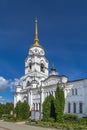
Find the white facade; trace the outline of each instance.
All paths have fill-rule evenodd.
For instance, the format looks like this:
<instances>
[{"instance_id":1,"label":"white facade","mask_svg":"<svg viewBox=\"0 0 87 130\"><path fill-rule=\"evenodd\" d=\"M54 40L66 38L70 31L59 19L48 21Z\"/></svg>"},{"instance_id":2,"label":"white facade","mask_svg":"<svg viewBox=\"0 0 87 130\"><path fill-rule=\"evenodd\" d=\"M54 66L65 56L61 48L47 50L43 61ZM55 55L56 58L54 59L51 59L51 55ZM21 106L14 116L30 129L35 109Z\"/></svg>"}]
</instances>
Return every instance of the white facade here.
<instances>
[{"instance_id":1,"label":"white facade","mask_svg":"<svg viewBox=\"0 0 87 130\"><path fill-rule=\"evenodd\" d=\"M18 84L16 87L16 91L14 95L14 107L15 107L17 102L26 100L30 106L30 110L33 111L42 111L42 107L41 106L46 97L50 94L51 94L54 96L55 96L56 86L57 88L57 83L60 83L64 90L65 98L65 113L72 113L76 114L80 117L87 117L87 101L86 103L87 95L87 79L84 79L76 81L72 81L70 82L66 76L63 76L57 75L56 70L53 65L51 72L49 75L48 69L48 65L49 63L45 56L45 51L41 45L39 44L38 33L38 27L37 20L36 18L35 35L34 43L29 49L29 50L27 58L25 60L25 74L22 79L22 82L18 83Z\"/></svg>"}]
</instances>

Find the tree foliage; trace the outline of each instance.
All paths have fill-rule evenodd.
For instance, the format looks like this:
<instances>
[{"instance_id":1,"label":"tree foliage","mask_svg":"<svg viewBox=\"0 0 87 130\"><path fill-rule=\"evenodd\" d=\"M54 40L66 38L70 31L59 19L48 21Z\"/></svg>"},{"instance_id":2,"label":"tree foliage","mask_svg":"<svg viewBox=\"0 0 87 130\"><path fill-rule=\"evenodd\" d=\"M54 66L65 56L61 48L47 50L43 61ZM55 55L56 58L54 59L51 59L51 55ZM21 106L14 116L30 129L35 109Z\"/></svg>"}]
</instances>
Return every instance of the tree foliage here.
<instances>
[{"instance_id":1,"label":"tree foliage","mask_svg":"<svg viewBox=\"0 0 87 130\"><path fill-rule=\"evenodd\" d=\"M23 116L21 115L22 111L21 109L22 107L22 103L19 101L16 105L15 112L18 119L19 119Z\"/></svg>"},{"instance_id":2,"label":"tree foliage","mask_svg":"<svg viewBox=\"0 0 87 130\"><path fill-rule=\"evenodd\" d=\"M60 122L64 120L64 109L65 103L64 92L60 85L58 83L57 86L55 94L55 98L51 95L47 96L44 102L43 103L43 120L48 121L51 119L55 119L53 120Z\"/></svg>"},{"instance_id":3,"label":"tree foliage","mask_svg":"<svg viewBox=\"0 0 87 130\"><path fill-rule=\"evenodd\" d=\"M14 109L14 107L13 103L9 103L3 104L0 103L0 118L1 118L3 114L8 114L9 115L11 111L15 110Z\"/></svg>"},{"instance_id":4,"label":"tree foliage","mask_svg":"<svg viewBox=\"0 0 87 130\"><path fill-rule=\"evenodd\" d=\"M57 86L55 96L55 109L56 117L56 121L63 121L64 119L64 109L65 103L64 92L62 88L61 89L59 84L57 84Z\"/></svg>"},{"instance_id":5,"label":"tree foliage","mask_svg":"<svg viewBox=\"0 0 87 130\"><path fill-rule=\"evenodd\" d=\"M29 117L30 112L30 108L27 102L25 100L22 105L22 119L28 119Z\"/></svg>"},{"instance_id":6,"label":"tree foliage","mask_svg":"<svg viewBox=\"0 0 87 130\"><path fill-rule=\"evenodd\" d=\"M30 108L27 102L26 101L22 102L19 101L16 106L15 110L17 118L23 120L24 119L28 119L30 111Z\"/></svg>"},{"instance_id":7,"label":"tree foliage","mask_svg":"<svg viewBox=\"0 0 87 130\"><path fill-rule=\"evenodd\" d=\"M0 119L2 116L3 113L4 115L4 104L1 104L0 102Z\"/></svg>"},{"instance_id":8,"label":"tree foliage","mask_svg":"<svg viewBox=\"0 0 87 130\"><path fill-rule=\"evenodd\" d=\"M46 121L51 121L49 120L54 119L55 115L54 102L54 97L51 95L49 95L49 97L48 95L43 103L43 120Z\"/></svg>"},{"instance_id":9,"label":"tree foliage","mask_svg":"<svg viewBox=\"0 0 87 130\"><path fill-rule=\"evenodd\" d=\"M6 108L4 108L5 114L10 114L10 112L14 110L14 106L13 103L6 103L4 107Z\"/></svg>"}]
</instances>

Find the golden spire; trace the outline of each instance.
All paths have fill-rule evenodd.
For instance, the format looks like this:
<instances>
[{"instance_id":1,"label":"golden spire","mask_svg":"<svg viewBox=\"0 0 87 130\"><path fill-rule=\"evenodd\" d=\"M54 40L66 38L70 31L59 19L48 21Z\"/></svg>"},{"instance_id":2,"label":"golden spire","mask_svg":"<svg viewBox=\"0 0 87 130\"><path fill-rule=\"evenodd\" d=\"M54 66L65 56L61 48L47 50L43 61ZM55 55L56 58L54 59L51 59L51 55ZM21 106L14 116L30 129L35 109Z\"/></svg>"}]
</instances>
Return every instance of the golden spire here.
<instances>
[{"instance_id":1,"label":"golden spire","mask_svg":"<svg viewBox=\"0 0 87 130\"><path fill-rule=\"evenodd\" d=\"M38 31L38 20L36 16L35 25L35 37L33 46L41 46L39 44Z\"/></svg>"}]
</instances>

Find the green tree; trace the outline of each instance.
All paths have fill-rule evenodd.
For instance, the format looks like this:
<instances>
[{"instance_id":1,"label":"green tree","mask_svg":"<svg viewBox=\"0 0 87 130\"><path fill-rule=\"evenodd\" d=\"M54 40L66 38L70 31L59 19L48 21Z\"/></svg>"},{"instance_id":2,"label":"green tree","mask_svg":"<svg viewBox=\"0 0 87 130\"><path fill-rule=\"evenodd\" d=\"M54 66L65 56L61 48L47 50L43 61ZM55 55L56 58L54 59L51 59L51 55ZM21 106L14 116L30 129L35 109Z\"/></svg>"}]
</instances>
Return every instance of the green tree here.
<instances>
[{"instance_id":1,"label":"green tree","mask_svg":"<svg viewBox=\"0 0 87 130\"><path fill-rule=\"evenodd\" d=\"M22 112L22 103L20 101L16 104L15 113L16 111L16 115L18 119L22 119L22 114L21 116Z\"/></svg>"},{"instance_id":2,"label":"green tree","mask_svg":"<svg viewBox=\"0 0 87 130\"><path fill-rule=\"evenodd\" d=\"M15 110L17 118L21 120L28 119L30 111L30 108L27 102L26 101L22 102L19 101L16 106Z\"/></svg>"},{"instance_id":3,"label":"green tree","mask_svg":"<svg viewBox=\"0 0 87 130\"><path fill-rule=\"evenodd\" d=\"M65 103L64 92L60 85L59 84L58 82L55 95L55 109L56 117L56 121L59 121L60 122L64 120L64 109Z\"/></svg>"},{"instance_id":4,"label":"green tree","mask_svg":"<svg viewBox=\"0 0 87 130\"><path fill-rule=\"evenodd\" d=\"M55 114L54 101L54 97L51 95L49 95L49 97L48 95L43 103L43 120L46 121L54 120L55 118Z\"/></svg>"},{"instance_id":5,"label":"green tree","mask_svg":"<svg viewBox=\"0 0 87 130\"><path fill-rule=\"evenodd\" d=\"M14 107L13 103L6 103L4 107L4 110L5 114L10 114L11 111L14 111Z\"/></svg>"},{"instance_id":6,"label":"green tree","mask_svg":"<svg viewBox=\"0 0 87 130\"><path fill-rule=\"evenodd\" d=\"M28 119L29 117L30 112L30 108L27 102L25 100L22 104L22 119Z\"/></svg>"},{"instance_id":7,"label":"green tree","mask_svg":"<svg viewBox=\"0 0 87 130\"><path fill-rule=\"evenodd\" d=\"M3 113L4 115L4 104L1 104L0 102L0 119L2 116Z\"/></svg>"}]
</instances>

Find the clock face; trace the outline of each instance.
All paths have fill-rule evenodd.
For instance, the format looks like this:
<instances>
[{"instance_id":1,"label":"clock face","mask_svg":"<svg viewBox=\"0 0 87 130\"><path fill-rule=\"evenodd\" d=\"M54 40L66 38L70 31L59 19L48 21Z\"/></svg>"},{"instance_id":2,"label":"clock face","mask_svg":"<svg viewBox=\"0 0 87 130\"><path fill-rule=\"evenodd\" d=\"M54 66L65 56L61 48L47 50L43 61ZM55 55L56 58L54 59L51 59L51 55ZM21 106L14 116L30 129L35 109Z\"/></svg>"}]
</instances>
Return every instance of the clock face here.
<instances>
[{"instance_id":1,"label":"clock face","mask_svg":"<svg viewBox=\"0 0 87 130\"><path fill-rule=\"evenodd\" d=\"M34 49L34 53L36 54L40 54L39 53L38 49Z\"/></svg>"}]
</instances>

